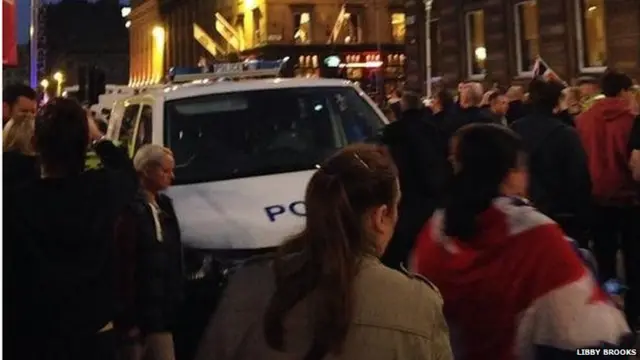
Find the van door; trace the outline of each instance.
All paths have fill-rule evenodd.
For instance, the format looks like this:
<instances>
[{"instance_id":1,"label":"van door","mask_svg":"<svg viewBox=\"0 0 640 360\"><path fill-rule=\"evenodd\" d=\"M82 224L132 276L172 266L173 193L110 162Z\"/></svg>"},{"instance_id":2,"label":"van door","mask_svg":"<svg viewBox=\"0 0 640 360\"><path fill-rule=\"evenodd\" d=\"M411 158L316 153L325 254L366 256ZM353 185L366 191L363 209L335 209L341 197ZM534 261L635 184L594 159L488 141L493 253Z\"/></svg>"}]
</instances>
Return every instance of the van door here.
<instances>
[{"instance_id":1,"label":"van door","mask_svg":"<svg viewBox=\"0 0 640 360\"><path fill-rule=\"evenodd\" d=\"M130 157L132 157L134 153L134 145L135 133L141 108L140 104L130 104L125 107L123 116L116 136L113 140L116 145L126 150Z\"/></svg>"},{"instance_id":2,"label":"van door","mask_svg":"<svg viewBox=\"0 0 640 360\"><path fill-rule=\"evenodd\" d=\"M138 118L136 122L134 140L130 149L130 154L132 158L141 146L152 143L152 106L148 104L142 104Z\"/></svg>"}]
</instances>

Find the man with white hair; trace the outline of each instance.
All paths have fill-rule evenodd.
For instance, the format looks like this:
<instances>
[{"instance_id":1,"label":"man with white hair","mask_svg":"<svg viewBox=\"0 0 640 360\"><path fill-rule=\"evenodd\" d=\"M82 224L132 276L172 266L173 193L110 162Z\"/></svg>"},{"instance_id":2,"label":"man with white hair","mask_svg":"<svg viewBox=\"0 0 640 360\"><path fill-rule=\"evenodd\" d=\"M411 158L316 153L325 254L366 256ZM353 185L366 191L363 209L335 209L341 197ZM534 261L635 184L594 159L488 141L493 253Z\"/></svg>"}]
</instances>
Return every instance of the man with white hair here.
<instances>
[{"instance_id":1,"label":"man with white hair","mask_svg":"<svg viewBox=\"0 0 640 360\"><path fill-rule=\"evenodd\" d=\"M477 82L469 82L462 87L459 99L460 118L461 118L460 126L462 126L473 123L490 123L494 121L480 108L483 98L483 85Z\"/></svg>"},{"instance_id":2,"label":"man with white hair","mask_svg":"<svg viewBox=\"0 0 640 360\"><path fill-rule=\"evenodd\" d=\"M140 180L141 193L122 216L117 231L117 247L119 251L118 282L122 310L116 324L118 329L131 345L124 349L130 359L174 360L175 356L174 344L172 332L176 323L176 315L183 298L183 280L182 246L178 221L170 198L160 192L168 188L174 179L175 162L172 151L159 145L150 144L140 148L134 158L134 166Z\"/></svg>"}]
</instances>

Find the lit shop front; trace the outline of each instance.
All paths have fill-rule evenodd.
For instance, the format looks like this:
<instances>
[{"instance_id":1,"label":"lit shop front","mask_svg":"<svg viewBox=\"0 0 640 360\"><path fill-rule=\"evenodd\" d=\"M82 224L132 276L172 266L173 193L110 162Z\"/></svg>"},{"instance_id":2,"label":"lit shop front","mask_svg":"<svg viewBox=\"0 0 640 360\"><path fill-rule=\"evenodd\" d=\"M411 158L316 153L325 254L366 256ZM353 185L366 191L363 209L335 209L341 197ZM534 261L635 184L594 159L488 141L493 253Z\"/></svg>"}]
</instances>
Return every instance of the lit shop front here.
<instances>
[{"instance_id":1,"label":"lit shop front","mask_svg":"<svg viewBox=\"0 0 640 360\"><path fill-rule=\"evenodd\" d=\"M404 69L405 57L402 45L347 45L338 44L334 45L307 45L301 46L271 45L241 53L242 57L268 60L284 58L285 56L291 58L283 70L283 75L291 77L322 77L343 78L358 82L368 92L379 92L374 89L382 88L395 87L404 81Z\"/></svg>"}]
</instances>

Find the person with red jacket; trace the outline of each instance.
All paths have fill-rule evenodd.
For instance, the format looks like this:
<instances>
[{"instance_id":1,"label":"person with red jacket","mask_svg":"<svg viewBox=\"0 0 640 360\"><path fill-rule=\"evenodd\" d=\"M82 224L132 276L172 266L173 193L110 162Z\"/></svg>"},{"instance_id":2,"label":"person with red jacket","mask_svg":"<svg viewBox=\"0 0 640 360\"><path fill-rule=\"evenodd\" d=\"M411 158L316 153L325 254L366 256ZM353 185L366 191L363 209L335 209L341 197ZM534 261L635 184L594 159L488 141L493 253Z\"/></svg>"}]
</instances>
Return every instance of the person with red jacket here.
<instances>
[{"instance_id":1,"label":"person with red jacket","mask_svg":"<svg viewBox=\"0 0 640 360\"><path fill-rule=\"evenodd\" d=\"M638 319L638 305L640 301L637 296L640 285L638 264L640 264L640 204L637 184L634 182L632 173L629 167L631 155L630 143L632 130L636 116L631 105L633 100L632 81L628 76L622 73L611 71L603 76L601 87L605 98L596 102L576 119L576 126L587 155L589 172L592 180L592 196L595 206L592 226L595 258L598 262L602 280L616 278L616 253L621 248L623 253L626 279L630 289L625 300L627 317L632 326L636 326Z\"/></svg>"}]
</instances>

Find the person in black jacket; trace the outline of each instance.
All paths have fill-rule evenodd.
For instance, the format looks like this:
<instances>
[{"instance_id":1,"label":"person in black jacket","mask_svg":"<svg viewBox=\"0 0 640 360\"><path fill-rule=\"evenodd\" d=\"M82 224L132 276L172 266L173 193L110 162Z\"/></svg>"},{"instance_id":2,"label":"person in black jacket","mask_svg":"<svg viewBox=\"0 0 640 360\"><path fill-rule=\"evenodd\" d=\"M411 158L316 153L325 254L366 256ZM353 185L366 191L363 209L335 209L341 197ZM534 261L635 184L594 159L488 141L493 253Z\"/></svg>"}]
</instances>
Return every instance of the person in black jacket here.
<instances>
[{"instance_id":1,"label":"person in black jacket","mask_svg":"<svg viewBox=\"0 0 640 360\"><path fill-rule=\"evenodd\" d=\"M177 317L177 312L183 297L183 276L182 247L178 221L170 198L160 192L167 189L173 181L175 162L171 151L159 145L150 145L140 147L134 158L134 166L140 178L141 184L141 192L123 214L117 230L119 269L118 278L121 310L116 323L119 332L129 339L132 346L125 350L131 359L175 360L174 340L172 334Z\"/></svg>"},{"instance_id":2,"label":"person in black jacket","mask_svg":"<svg viewBox=\"0 0 640 360\"><path fill-rule=\"evenodd\" d=\"M482 108L483 92L483 88L480 83L470 82L463 86L460 94L459 103L459 112L461 123L459 127L454 130L456 130L464 125L476 123L494 123L493 119L489 117L485 109Z\"/></svg>"},{"instance_id":3,"label":"person in black jacket","mask_svg":"<svg viewBox=\"0 0 640 360\"><path fill-rule=\"evenodd\" d=\"M5 290L4 295L5 329L4 356L11 359L38 360L114 360L116 348L113 329L115 316L114 299L114 230L117 217L126 204L130 203L137 189L138 182L131 161L125 153L104 138L92 122L88 121L86 111L74 100L55 98L41 109L36 118L35 129L35 147L40 165L40 177L5 192L4 207ZM101 170L84 171L85 156L90 143L104 166Z\"/></svg>"},{"instance_id":4,"label":"person in black jacket","mask_svg":"<svg viewBox=\"0 0 640 360\"><path fill-rule=\"evenodd\" d=\"M382 142L387 145L398 168L400 185L403 194L399 207L399 218L394 235L382 259L383 263L390 267L398 269L407 259L419 230L435 209L445 175L446 167L445 141L435 125L427 121L424 107L418 95L411 93L404 93L402 100L402 115L401 119L387 126L383 131Z\"/></svg>"},{"instance_id":5,"label":"person in black jacket","mask_svg":"<svg viewBox=\"0 0 640 360\"><path fill-rule=\"evenodd\" d=\"M532 107L528 115L512 124L512 129L522 137L529 157L530 184L529 191L530 198L538 209L559 223L567 234L578 242L581 247L588 247L587 235L590 205L591 183L585 151L576 131L554 115L559 107L563 86L557 83L535 80L531 82L529 90Z\"/></svg>"},{"instance_id":6,"label":"person in black jacket","mask_svg":"<svg viewBox=\"0 0 640 360\"><path fill-rule=\"evenodd\" d=\"M508 125L510 125L514 122L526 116L527 112L527 107L524 103L525 94L523 88L520 86L513 86L508 89L506 95L509 100L509 104L507 113L505 117L506 117Z\"/></svg>"}]
</instances>

